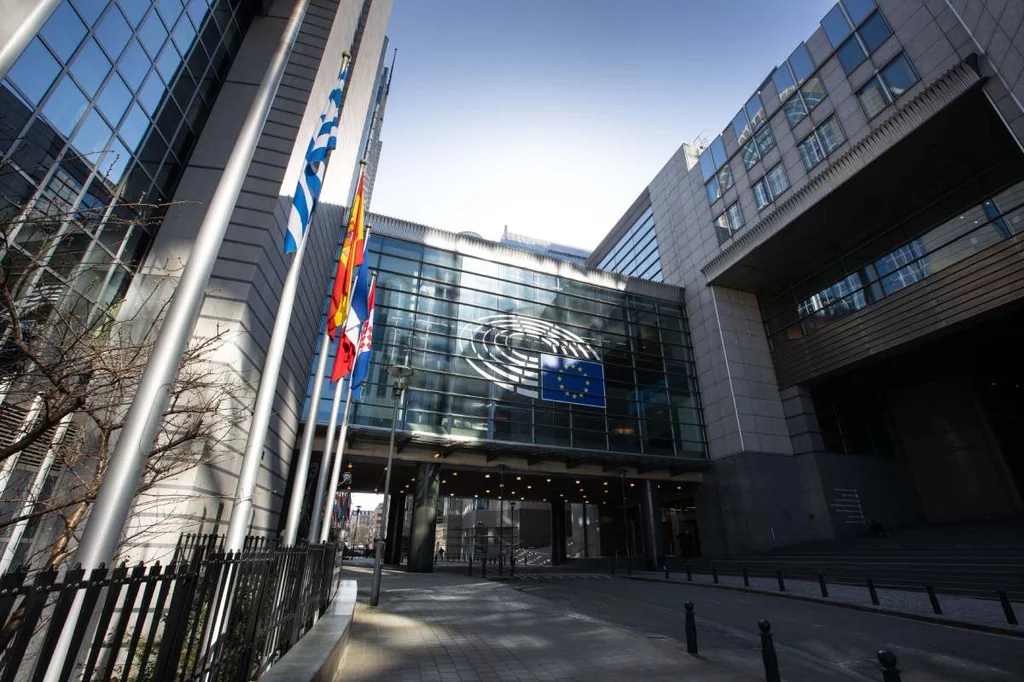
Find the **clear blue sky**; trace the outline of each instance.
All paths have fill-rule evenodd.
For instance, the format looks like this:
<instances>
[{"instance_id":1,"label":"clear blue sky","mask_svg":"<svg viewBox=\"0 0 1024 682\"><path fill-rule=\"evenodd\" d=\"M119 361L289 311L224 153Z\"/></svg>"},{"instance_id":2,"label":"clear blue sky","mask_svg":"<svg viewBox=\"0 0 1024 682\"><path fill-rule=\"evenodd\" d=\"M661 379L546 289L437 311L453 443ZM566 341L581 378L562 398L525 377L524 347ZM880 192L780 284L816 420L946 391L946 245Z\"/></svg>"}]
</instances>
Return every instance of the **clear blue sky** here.
<instances>
[{"instance_id":1,"label":"clear blue sky","mask_svg":"<svg viewBox=\"0 0 1024 682\"><path fill-rule=\"evenodd\" d=\"M786 58L798 42L809 37L835 0L454 0L395 0L388 35L399 53L383 130L383 150L371 210L453 231L472 230L494 239L506 224L514 231L592 249L681 144L719 133L772 68Z\"/></svg>"}]
</instances>

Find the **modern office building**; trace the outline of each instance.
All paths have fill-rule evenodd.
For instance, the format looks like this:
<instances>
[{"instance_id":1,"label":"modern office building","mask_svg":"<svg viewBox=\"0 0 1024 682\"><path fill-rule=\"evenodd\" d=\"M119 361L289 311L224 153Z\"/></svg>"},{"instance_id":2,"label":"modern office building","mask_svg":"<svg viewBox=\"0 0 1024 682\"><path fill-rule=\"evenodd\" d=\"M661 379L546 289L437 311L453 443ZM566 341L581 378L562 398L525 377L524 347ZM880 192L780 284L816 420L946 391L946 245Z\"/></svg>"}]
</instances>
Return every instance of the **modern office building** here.
<instances>
[{"instance_id":1,"label":"modern office building","mask_svg":"<svg viewBox=\"0 0 1024 682\"><path fill-rule=\"evenodd\" d=\"M695 377L701 391L710 465L694 499L704 553L732 553L863 533L872 518L887 526L1021 518L1024 475L1021 431L1024 402L1024 367L1020 359L1024 273L1020 252L1024 213L1024 4L991 1L939 0L840 0L821 21L818 29L771 70L704 149L683 144L591 255L588 264L682 287L692 340Z\"/></svg>"},{"instance_id":2,"label":"modern office building","mask_svg":"<svg viewBox=\"0 0 1024 682\"><path fill-rule=\"evenodd\" d=\"M42 254L47 258L40 276L19 296L39 320L70 305L111 315L145 315L162 308L185 261L254 96L297 0L62 0L10 69L0 88L0 142L3 161L1 210L7 227L4 268ZM219 456L149 492L152 504L132 516L132 525L157 529L172 542L175 532L228 517L254 397L288 265L282 249L292 196L307 147L348 52L353 60L343 97L337 147L331 156L319 207L314 214L272 422L260 473L251 528L257 535L277 528L310 358L313 354L324 287L334 267L335 247L364 154L377 159L380 126L388 84L384 64L391 0L310 0L243 186L209 285L196 339L223 333L225 341L213 361L239 386L238 403L224 408L235 412L236 425L222 441L206 445ZM0 36L15 35L26 18L14 10L0 17ZM18 227L21 215L51 217L44 232ZM30 478L40 458L27 458L14 468ZM84 208L104 217L82 225L75 219ZM4 424L19 422L6 414L25 407L4 403Z\"/></svg>"},{"instance_id":3,"label":"modern office building","mask_svg":"<svg viewBox=\"0 0 1024 682\"><path fill-rule=\"evenodd\" d=\"M512 248L516 248L554 258L568 261L583 266L591 252L577 247L560 244L525 235L510 232L506 226L498 243Z\"/></svg>"},{"instance_id":4,"label":"modern office building","mask_svg":"<svg viewBox=\"0 0 1024 682\"><path fill-rule=\"evenodd\" d=\"M464 233L456 234L372 213L368 260L378 276L371 371L362 402L354 404L344 457L356 491L383 491L390 427L396 417L397 440L388 552L401 551L395 530L408 515L410 568L428 568L435 549L435 521L446 519L438 500L451 498L460 510L445 533L451 550L468 542L493 555L499 548L548 546L556 564L571 553L630 553L663 554L662 507L688 506L707 464L704 431L682 289L587 268ZM335 389L328 381L314 401L311 375L306 394L322 427L313 449L319 462ZM403 403L395 410L387 367L405 361L414 369ZM586 542L579 519L585 504L590 510ZM511 501L520 505L516 517L534 522L511 523Z\"/></svg>"}]
</instances>

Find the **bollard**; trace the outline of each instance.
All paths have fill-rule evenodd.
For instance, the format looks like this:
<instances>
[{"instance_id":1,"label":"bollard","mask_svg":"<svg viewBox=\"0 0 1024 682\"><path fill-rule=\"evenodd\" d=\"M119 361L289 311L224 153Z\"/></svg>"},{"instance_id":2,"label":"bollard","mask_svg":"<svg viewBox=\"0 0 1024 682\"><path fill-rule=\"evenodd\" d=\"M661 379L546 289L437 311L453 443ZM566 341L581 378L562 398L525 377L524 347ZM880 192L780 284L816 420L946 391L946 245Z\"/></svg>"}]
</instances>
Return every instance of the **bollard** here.
<instances>
[{"instance_id":1,"label":"bollard","mask_svg":"<svg viewBox=\"0 0 1024 682\"><path fill-rule=\"evenodd\" d=\"M786 591L784 581L783 575L781 570L777 570L777 578L779 589L782 592Z\"/></svg>"},{"instance_id":2,"label":"bollard","mask_svg":"<svg viewBox=\"0 0 1024 682\"><path fill-rule=\"evenodd\" d=\"M663 567L664 575L665 579L670 579L669 569L668 568L666 563Z\"/></svg>"},{"instance_id":3,"label":"bollard","mask_svg":"<svg viewBox=\"0 0 1024 682\"><path fill-rule=\"evenodd\" d=\"M997 593L1001 603L1007 623L1011 625L1017 625L1018 621L1014 612L1013 607L1005 591L998 591Z\"/></svg>"},{"instance_id":4,"label":"bollard","mask_svg":"<svg viewBox=\"0 0 1024 682\"><path fill-rule=\"evenodd\" d=\"M882 678L883 682L901 682L901 676L899 668L897 666L897 657L891 652L885 649L877 651L877 657L882 666Z\"/></svg>"},{"instance_id":5,"label":"bollard","mask_svg":"<svg viewBox=\"0 0 1024 682\"><path fill-rule=\"evenodd\" d=\"M714 584L718 584L719 580L716 567L713 564L711 567L713 582Z\"/></svg>"},{"instance_id":6,"label":"bollard","mask_svg":"<svg viewBox=\"0 0 1024 682\"><path fill-rule=\"evenodd\" d=\"M510 559L510 576L513 577L515 576L515 563L516 565L515 556L511 554Z\"/></svg>"},{"instance_id":7,"label":"bollard","mask_svg":"<svg viewBox=\"0 0 1024 682\"><path fill-rule=\"evenodd\" d=\"M931 604L934 613L938 615L942 615L942 611L938 600L933 588L930 586L926 586L925 588Z\"/></svg>"},{"instance_id":8,"label":"bollard","mask_svg":"<svg viewBox=\"0 0 1024 682\"><path fill-rule=\"evenodd\" d=\"M692 575L691 566L687 565L686 569L687 579L688 582L692 582Z\"/></svg>"},{"instance_id":9,"label":"bollard","mask_svg":"<svg viewBox=\"0 0 1024 682\"><path fill-rule=\"evenodd\" d=\"M748 571L746 567L742 567L742 572L744 587L750 588Z\"/></svg>"},{"instance_id":10,"label":"bollard","mask_svg":"<svg viewBox=\"0 0 1024 682\"><path fill-rule=\"evenodd\" d=\"M472 555L469 556L468 565L468 574L471 578L472 577L473 565Z\"/></svg>"},{"instance_id":11,"label":"bollard","mask_svg":"<svg viewBox=\"0 0 1024 682\"><path fill-rule=\"evenodd\" d=\"M486 570L487 561L487 557L485 555L481 560L481 577L486 579L487 575Z\"/></svg>"},{"instance_id":12,"label":"bollard","mask_svg":"<svg viewBox=\"0 0 1024 682\"><path fill-rule=\"evenodd\" d=\"M504 563L504 553L500 553L497 559L498 567L498 575L501 576L503 575Z\"/></svg>"},{"instance_id":13,"label":"bollard","mask_svg":"<svg viewBox=\"0 0 1024 682\"><path fill-rule=\"evenodd\" d=\"M880 604L879 598L872 580L870 578L866 580L872 604L876 606Z\"/></svg>"},{"instance_id":14,"label":"bollard","mask_svg":"<svg viewBox=\"0 0 1024 682\"><path fill-rule=\"evenodd\" d=\"M818 574L818 579L820 588L821 596L824 598L828 598L828 592L825 580L823 574Z\"/></svg>"},{"instance_id":15,"label":"bollard","mask_svg":"<svg viewBox=\"0 0 1024 682\"><path fill-rule=\"evenodd\" d=\"M687 649L688 653L692 655L698 655L697 636L695 622L694 607L692 602L687 601L684 605L685 613L685 633Z\"/></svg>"},{"instance_id":16,"label":"bollard","mask_svg":"<svg viewBox=\"0 0 1024 682\"><path fill-rule=\"evenodd\" d=\"M765 670L765 678L766 682L781 682L780 671L779 673L778 662L772 636L770 623L766 620L760 620L758 624L760 632L762 652L762 658Z\"/></svg>"}]
</instances>

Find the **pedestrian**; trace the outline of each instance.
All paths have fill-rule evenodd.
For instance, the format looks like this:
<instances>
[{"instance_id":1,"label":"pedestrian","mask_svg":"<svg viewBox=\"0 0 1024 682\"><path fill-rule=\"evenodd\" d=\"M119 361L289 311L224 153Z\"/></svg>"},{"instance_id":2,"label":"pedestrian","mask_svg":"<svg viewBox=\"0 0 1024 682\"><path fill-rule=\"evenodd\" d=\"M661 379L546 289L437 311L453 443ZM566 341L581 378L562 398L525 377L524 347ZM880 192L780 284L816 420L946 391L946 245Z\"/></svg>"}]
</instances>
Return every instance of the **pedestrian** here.
<instances>
[{"instance_id":1,"label":"pedestrian","mask_svg":"<svg viewBox=\"0 0 1024 682\"><path fill-rule=\"evenodd\" d=\"M439 552L439 557L440 561L444 561L444 557L445 551L443 547L439 547L438 554Z\"/></svg>"}]
</instances>

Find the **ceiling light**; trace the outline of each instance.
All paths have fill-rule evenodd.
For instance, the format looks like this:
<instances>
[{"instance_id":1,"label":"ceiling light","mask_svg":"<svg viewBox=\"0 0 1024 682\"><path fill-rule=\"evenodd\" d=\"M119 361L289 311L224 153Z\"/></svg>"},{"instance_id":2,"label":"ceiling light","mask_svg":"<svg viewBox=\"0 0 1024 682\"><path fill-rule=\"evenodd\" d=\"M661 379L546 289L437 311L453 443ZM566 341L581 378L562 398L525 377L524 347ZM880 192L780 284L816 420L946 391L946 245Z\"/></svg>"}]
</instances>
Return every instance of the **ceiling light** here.
<instances>
[{"instance_id":1,"label":"ceiling light","mask_svg":"<svg viewBox=\"0 0 1024 682\"><path fill-rule=\"evenodd\" d=\"M441 458L441 454L439 453L434 453L432 458L436 460Z\"/></svg>"},{"instance_id":2,"label":"ceiling light","mask_svg":"<svg viewBox=\"0 0 1024 682\"><path fill-rule=\"evenodd\" d=\"M451 476L457 476L458 474L458 472L452 472Z\"/></svg>"},{"instance_id":3,"label":"ceiling light","mask_svg":"<svg viewBox=\"0 0 1024 682\"><path fill-rule=\"evenodd\" d=\"M546 482L550 483L552 480L551 478L547 478L546 481Z\"/></svg>"},{"instance_id":4,"label":"ceiling light","mask_svg":"<svg viewBox=\"0 0 1024 682\"><path fill-rule=\"evenodd\" d=\"M630 487L635 487L635 483L631 482L630 485Z\"/></svg>"},{"instance_id":5,"label":"ceiling light","mask_svg":"<svg viewBox=\"0 0 1024 682\"><path fill-rule=\"evenodd\" d=\"M484 475L485 478L490 478L490 474L489 473Z\"/></svg>"},{"instance_id":6,"label":"ceiling light","mask_svg":"<svg viewBox=\"0 0 1024 682\"><path fill-rule=\"evenodd\" d=\"M517 476L516 479L518 481L522 480L522 477L521 476Z\"/></svg>"},{"instance_id":7,"label":"ceiling light","mask_svg":"<svg viewBox=\"0 0 1024 682\"><path fill-rule=\"evenodd\" d=\"M577 479L575 482L576 484L580 484L581 482L581 481Z\"/></svg>"},{"instance_id":8,"label":"ceiling light","mask_svg":"<svg viewBox=\"0 0 1024 682\"><path fill-rule=\"evenodd\" d=\"M527 485L527 490L532 489L532 485Z\"/></svg>"},{"instance_id":9,"label":"ceiling light","mask_svg":"<svg viewBox=\"0 0 1024 682\"><path fill-rule=\"evenodd\" d=\"M488 489L486 490L485 491L486 494L490 494L491 491Z\"/></svg>"}]
</instances>

